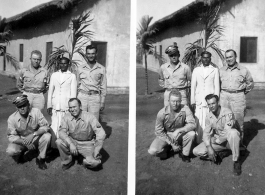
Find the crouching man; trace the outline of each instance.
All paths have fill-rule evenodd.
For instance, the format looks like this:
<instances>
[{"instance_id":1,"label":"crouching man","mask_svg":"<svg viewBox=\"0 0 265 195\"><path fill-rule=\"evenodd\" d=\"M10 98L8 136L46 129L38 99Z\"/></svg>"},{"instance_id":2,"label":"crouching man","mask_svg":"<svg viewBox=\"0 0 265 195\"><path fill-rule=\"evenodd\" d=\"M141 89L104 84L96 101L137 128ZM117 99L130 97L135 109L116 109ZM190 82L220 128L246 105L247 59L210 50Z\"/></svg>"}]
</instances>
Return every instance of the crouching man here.
<instances>
[{"instance_id":1,"label":"crouching man","mask_svg":"<svg viewBox=\"0 0 265 195\"><path fill-rule=\"evenodd\" d=\"M39 154L36 159L36 163L41 170L47 169L47 165L45 163L46 152L51 140L51 135L52 134L48 133L49 129L48 122L38 108L30 108L30 105L26 95L23 95L16 98L13 102L17 108L17 111L12 114L8 119L8 138L10 142L6 151L8 155L12 156L18 163L25 161L24 153L28 150L28 151L33 150L38 150Z\"/></svg>"},{"instance_id":2,"label":"crouching man","mask_svg":"<svg viewBox=\"0 0 265 195\"><path fill-rule=\"evenodd\" d=\"M168 152L171 145L174 152L180 152L179 154L184 162L190 162L190 157L189 157L191 149L195 136L194 130L196 126L195 124L195 120L191 111L188 106L181 104L181 93L175 89L170 92L169 97L169 105L160 110L157 115L155 131L156 137L152 143L148 151L151 155L155 155L163 159L168 158Z\"/></svg>"},{"instance_id":3,"label":"crouching man","mask_svg":"<svg viewBox=\"0 0 265 195\"><path fill-rule=\"evenodd\" d=\"M227 108L222 107L218 104L219 100L217 95L210 94L205 97L208 106L210 110L206 117L206 126L203 133L203 142L193 149L194 155L206 158L207 156L211 160L215 162L217 157L217 153L215 152L220 152L231 148L232 154L232 159L234 162L234 167L233 171L235 175L241 175L241 165L239 161L238 161L240 153L239 154L240 135L239 131L233 128L235 124L234 116L231 110Z\"/></svg>"},{"instance_id":4,"label":"crouching man","mask_svg":"<svg viewBox=\"0 0 265 195\"><path fill-rule=\"evenodd\" d=\"M68 103L69 107L69 112L62 119L61 124L59 128L59 139L56 140L56 142L60 155L62 162L62 169L65 170L69 169L74 163L73 156L80 154L84 157L83 161L83 165L87 168L94 168L101 164L101 159L100 151L102 148L104 140L106 136L105 132L95 116L85 111L81 111L81 101L76 98L71 98Z\"/></svg>"}]
</instances>

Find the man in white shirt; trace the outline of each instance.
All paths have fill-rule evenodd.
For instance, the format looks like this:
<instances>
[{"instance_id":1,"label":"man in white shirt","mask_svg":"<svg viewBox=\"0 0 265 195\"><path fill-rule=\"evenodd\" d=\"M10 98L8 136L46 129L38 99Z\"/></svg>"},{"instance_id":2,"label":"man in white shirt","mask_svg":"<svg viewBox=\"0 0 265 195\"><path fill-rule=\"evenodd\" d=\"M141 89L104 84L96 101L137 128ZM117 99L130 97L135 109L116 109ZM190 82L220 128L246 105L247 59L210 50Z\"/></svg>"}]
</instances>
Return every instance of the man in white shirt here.
<instances>
[{"instance_id":1,"label":"man in white shirt","mask_svg":"<svg viewBox=\"0 0 265 195\"><path fill-rule=\"evenodd\" d=\"M62 118L68 110L68 102L70 98L74 98L76 97L77 89L77 83L75 74L71 73L68 69L69 63L70 65L70 61L67 57L62 57L59 64L60 66L60 70L52 74L50 81L49 90L48 92L47 111L49 115L52 115L52 122L51 127L53 131L52 134L52 147L56 147L55 142L55 141L58 137L58 131L61 121Z\"/></svg>"}]
</instances>

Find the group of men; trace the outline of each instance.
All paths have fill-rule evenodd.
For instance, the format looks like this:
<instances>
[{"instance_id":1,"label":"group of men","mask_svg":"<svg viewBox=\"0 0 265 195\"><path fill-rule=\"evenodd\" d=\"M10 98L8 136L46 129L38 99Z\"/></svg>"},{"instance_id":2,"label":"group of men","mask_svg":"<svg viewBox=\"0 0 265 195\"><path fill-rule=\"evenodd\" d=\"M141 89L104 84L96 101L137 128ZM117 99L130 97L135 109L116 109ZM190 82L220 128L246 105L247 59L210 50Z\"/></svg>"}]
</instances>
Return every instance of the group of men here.
<instances>
[{"instance_id":1,"label":"group of men","mask_svg":"<svg viewBox=\"0 0 265 195\"><path fill-rule=\"evenodd\" d=\"M71 73L69 70L71 64L70 59L62 56L59 60L59 70L55 72L49 77L46 69L40 66L42 55L40 51L36 50L31 52L31 64L20 71L17 81L17 87L23 94L14 99L13 104L17 107L17 111L12 114L8 119L8 138L10 142L6 151L12 157L19 163L27 160L27 154L32 151L37 150L39 155L36 159L36 163L40 169L48 169L45 161L47 150L51 147L59 150L63 170L69 169L74 163L73 156L79 155L83 156L83 165L88 168L95 168L101 164L101 157L100 150L102 149L104 140L106 135L104 130L99 122L99 112L103 110L105 105L106 87L106 74L105 67L100 64L96 61L97 49L93 44L86 47L86 62L79 66L77 70L77 74ZM45 104L45 99L43 94L48 91L47 106L48 115L52 115L51 120L51 126L42 114Z\"/></svg>"},{"instance_id":2,"label":"group of men","mask_svg":"<svg viewBox=\"0 0 265 195\"><path fill-rule=\"evenodd\" d=\"M190 67L179 60L180 54L176 42L164 51L169 56L170 62L163 64L159 70L159 85L165 89L164 98L164 108L159 111L157 116L155 130L156 137L147 151L152 155L156 155L163 159L169 157L169 151L179 152L180 156L184 162L190 162L190 155L192 151L195 156L200 156L201 159L207 159L216 162L218 158L222 157L222 151L228 150L232 150L232 160L234 161L233 170L235 175L241 175L241 165L239 160L240 154L240 146L243 146L243 142L244 132L243 127L246 104L245 95L253 89L254 83L250 72L236 61L237 55L235 51L230 49L225 52L225 57L227 65L218 69L211 61L211 53L207 51L201 52L201 63L194 69L192 73ZM198 146L193 148L194 144Z\"/></svg>"}]
</instances>

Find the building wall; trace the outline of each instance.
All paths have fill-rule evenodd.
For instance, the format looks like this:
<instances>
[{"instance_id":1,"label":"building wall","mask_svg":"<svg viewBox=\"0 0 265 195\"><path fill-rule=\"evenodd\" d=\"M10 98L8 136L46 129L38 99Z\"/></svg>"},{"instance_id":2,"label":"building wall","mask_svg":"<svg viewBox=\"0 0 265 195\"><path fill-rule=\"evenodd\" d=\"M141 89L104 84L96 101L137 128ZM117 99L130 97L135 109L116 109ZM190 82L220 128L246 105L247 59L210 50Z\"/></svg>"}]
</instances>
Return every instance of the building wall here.
<instances>
[{"instance_id":1,"label":"building wall","mask_svg":"<svg viewBox=\"0 0 265 195\"><path fill-rule=\"evenodd\" d=\"M257 37L257 63L240 63L249 69L253 77L255 82L257 82L257 86L259 86L259 82L265 82L265 57L263 54L265 50L265 23L264 19L265 13L265 7L263 6L264 2L263 0L250 0L240 1L236 0L235 2L227 1L225 8L222 11L222 15L220 19L220 23L225 27L225 34L224 41L220 43L220 47L226 50L232 48L237 52L238 56L237 60L239 63L240 50L240 37ZM234 4L238 1L238 4Z\"/></svg>"},{"instance_id":2,"label":"building wall","mask_svg":"<svg viewBox=\"0 0 265 195\"><path fill-rule=\"evenodd\" d=\"M163 60L168 61L169 61L168 55L166 53L165 55L165 50L168 46L173 44L173 42L177 42L178 48L180 52L180 61L183 57L188 43L192 43L198 39L200 38L200 29L199 25L194 22L194 23L176 27L171 27L158 34L155 38L155 42L154 46L156 46L156 51L157 49L158 54L160 54L160 45L162 45L162 56ZM148 63L148 67L153 70L156 71L158 70L161 64L161 61L157 58L151 55L148 55L148 60L147 58Z\"/></svg>"},{"instance_id":3,"label":"building wall","mask_svg":"<svg viewBox=\"0 0 265 195\"><path fill-rule=\"evenodd\" d=\"M253 77L257 87L265 85L265 57L263 54L265 50L265 21L263 20L265 11L265 6L259 6L264 4L263 0L233 0L231 1L226 1L223 8L221 10L221 15L219 23L225 27L224 35L222 38L223 41L219 42L218 46L224 51L228 49L234 49L238 54L238 58L240 55L240 37L258 37L257 50L257 63L240 63L249 69ZM195 23L188 23L184 26L172 27L168 29L159 32L159 33L156 37L156 43L153 45L157 46L157 52L159 52L159 45L162 45L162 49L163 55L167 61L169 60L167 56L164 52L167 46L171 45L173 42L177 42L180 52L180 60L183 56L188 43L190 43L200 38L200 34L201 28ZM149 54L148 59L148 65L150 69L157 71L160 65L159 60ZM213 54L212 58L212 62L222 68L222 62L218 56L213 51L209 51ZM237 60L239 63L239 58Z\"/></svg>"},{"instance_id":4,"label":"building wall","mask_svg":"<svg viewBox=\"0 0 265 195\"><path fill-rule=\"evenodd\" d=\"M84 1L65 15L52 20L47 20L46 22L36 25L29 28L17 29L14 30L14 36L10 44L7 48L7 52L11 53L14 56L19 60L19 44L24 44L24 59L22 64L21 62L21 68L30 64L30 52L35 49L42 51L43 56L41 65L46 64L46 42L53 42L53 47L58 47L65 45L67 49L71 49L70 41L69 37L70 31L69 27L70 19L90 10L91 12L92 23L89 29L94 32L92 41L98 41L107 42L107 50L106 65L108 88L109 93L128 93L129 81L129 51L130 47L129 43L130 21L130 0L94 0L90 1ZM7 63L7 71L14 72L14 69ZM78 56L74 56L75 59L84 61Z\"/></svg>"}]
</instances>

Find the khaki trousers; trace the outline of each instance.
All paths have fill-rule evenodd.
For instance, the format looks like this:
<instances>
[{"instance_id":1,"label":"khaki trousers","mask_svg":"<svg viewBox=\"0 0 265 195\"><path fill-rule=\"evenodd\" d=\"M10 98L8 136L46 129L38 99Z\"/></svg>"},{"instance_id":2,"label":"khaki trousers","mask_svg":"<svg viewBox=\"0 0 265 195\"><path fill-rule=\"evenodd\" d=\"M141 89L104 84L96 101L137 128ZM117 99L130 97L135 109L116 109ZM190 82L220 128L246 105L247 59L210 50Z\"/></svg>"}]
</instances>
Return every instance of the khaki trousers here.
<instances>
[{"instance_id":1,"label":"khaki trousers","mask_svg":"<svg viewBox=\"0 0 265 195\"><path fill-rule=\"evenodd\" d=\"M34 108L38 108L42 113L45 105L45 99L43 93L36 94L27 92L22 93L28 96L27 97L27 98L29 102L31 107Z\"/></svg>"},{"instance_id":2,"label":"khaki trousers","mask_svg":"<svg viewBox=\"0 0 265 195\"><path fill-rule=\"evenodd\" d=\"M182 144L182 151L183 155L188 156L189 156L191 150L192 144L195 138L195 132L193 131L188 131L190 132L180 134L178 137L179 138L175 138L181 146ZM164 141L157 137L156 137L149 148L148 153L152 155L160 156L164 156L167 151L167 149L168 143ZM173 138L170 133L168 135Z\"/></svg>"},{"instance_id":3,"label":"khaki trousers","mask_svg":"<svg viewBox=\"0 0 265 195\"><path fill-rule=\"evenodd\" d=\"M45 159L46 155L46 152L48 147L50 143L51 138L51 134L49 133L45 133L41 136L37 136L33 138L33 143L35 146L39 151L39 158ZM22 152L26 151L27 149L26 147L18 144L13 143L9 143L8 147L7 147L6 151L8 155L13 157L18 156L20 156Z\"/></svg>"},{"instance_id":4,"label":"khaki trousers","mask_svg":"<svg viewBox=\"0 0 265 195\"><path fill-rule=\"evenodd\" d=\"M239 157L240 153L239 147L240 141L240 134L236 129L232 129L228 131L227 136L227 141L226 141L221 144L216 144L218 143L212 144L211 144L214 150L217 152L228 149L231 149L232 153L232 159L233 161L237 161ZM204 142L203 142L193 149L193 154L196 156L201 156L205 157L208 155L206 146Z\"/></svg>"},{"instance_id":5,"label":"khaki trousers","mask_svg":"<svg viewBox=\"0 0 265 195\"><path fill-rule=\"evenodd\" d=\"M76 145L78 153L82 155L84 157L83 164L87 165L92 168L94 168L101 164L101 160L97 159L96 160L93 156L94 150L95 146L94 148L95 141L79 141L72 139L71 139L74 144ZM72 160L72 156L70 152L70 146L62 140L61 139L57 139L56 141L57 147L59 151L61 160L61 164L64 165L70 163Z\"/></svg>"}]
</instances>

